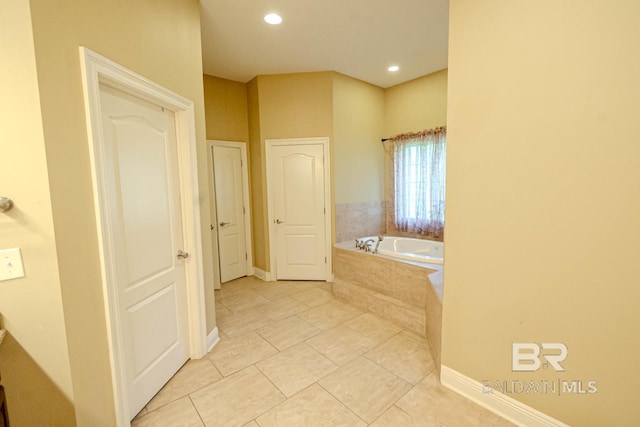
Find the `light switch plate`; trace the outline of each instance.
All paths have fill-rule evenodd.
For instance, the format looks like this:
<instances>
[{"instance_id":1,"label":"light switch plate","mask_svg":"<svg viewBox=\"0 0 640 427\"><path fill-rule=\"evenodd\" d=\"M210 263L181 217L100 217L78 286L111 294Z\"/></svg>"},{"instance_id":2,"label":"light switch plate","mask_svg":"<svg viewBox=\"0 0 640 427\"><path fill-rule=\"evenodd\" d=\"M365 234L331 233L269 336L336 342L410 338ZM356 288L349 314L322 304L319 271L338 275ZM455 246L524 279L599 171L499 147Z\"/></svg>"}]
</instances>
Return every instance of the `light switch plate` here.
<instances>
[{"instance_id":1,"label":"light switch plate","mask_svg":"<svg viewBox=\"0 0 640 427\"><path fill-rule=\"evenodd\" d=\"M10 249L0 250L0 281L8 280L23 277L25 276L19 247Z\"/></svg>"}]
</instances>

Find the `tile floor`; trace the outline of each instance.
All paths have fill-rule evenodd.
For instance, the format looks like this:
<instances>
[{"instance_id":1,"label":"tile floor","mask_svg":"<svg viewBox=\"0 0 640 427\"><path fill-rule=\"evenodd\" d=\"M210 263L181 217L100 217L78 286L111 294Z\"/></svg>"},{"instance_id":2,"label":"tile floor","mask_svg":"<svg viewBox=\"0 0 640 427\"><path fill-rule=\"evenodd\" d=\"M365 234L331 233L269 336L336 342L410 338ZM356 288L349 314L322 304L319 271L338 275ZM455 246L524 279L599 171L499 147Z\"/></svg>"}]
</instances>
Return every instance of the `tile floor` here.
<instances>
[{"instance_id":1,"label":"tile floor","mask_svg":"<svg viewBox=\"0 0 640 427\"><path fill-rule=\"evenodd\" d=\"M221 427L244 426L322 426L374 426L378 427L431 426L511 426L508 422L440 385L426 340L421 337L390 322L335 299L331 293L331 284L319 282L264 282L252 276L229 282L216 292L217 322L221 338L217 346L203 359L188 361L132 422L134 427L211 426Z\"/></svg>"}]
</instances>

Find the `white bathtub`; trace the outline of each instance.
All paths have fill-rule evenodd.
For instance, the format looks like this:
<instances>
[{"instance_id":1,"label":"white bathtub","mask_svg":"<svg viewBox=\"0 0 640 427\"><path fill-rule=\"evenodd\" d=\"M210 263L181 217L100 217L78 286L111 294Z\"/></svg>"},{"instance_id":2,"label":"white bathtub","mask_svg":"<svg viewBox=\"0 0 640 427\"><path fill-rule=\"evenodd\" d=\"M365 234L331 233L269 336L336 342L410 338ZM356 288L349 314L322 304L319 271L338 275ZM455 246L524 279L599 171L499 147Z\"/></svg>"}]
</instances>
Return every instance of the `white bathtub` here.
<instances>
[{"instance_id":1,"label":"white bathtub","mask_svg":"<svg viewBox=\"0 0 640 427\"><path fill-rule=\"evenodd\" d=\"M420 239L389 236L384 236L378 247L378 254L396 258L404 259L416 262L421 262L433 264L443 264L443 242ZM373 250L378 240L378 236L358 238L358 240L363 242L373 238L374 241L372 247Z\"/></svg>"}]
</instances>

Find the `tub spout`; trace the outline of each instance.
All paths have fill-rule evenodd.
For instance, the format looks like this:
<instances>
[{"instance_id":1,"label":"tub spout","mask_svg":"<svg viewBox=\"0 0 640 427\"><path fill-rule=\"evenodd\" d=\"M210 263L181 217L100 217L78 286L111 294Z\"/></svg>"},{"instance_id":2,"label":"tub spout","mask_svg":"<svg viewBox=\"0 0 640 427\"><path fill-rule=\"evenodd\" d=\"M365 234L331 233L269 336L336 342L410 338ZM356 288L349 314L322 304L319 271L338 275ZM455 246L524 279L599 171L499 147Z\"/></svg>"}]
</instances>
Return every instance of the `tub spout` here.
<instances>
[{"instance_id":1,"label":"tub spout","mask_svg":"<svg viewBox=\"0 0 640 427\"><path fill-rule=\"evenodd\" d=\"M374 250L372 252L373 254L377 254L378 250L378 248L380 244L383 239L383 236L378 236L378 239L375 246Z\"/></svg>"}]
</instances>

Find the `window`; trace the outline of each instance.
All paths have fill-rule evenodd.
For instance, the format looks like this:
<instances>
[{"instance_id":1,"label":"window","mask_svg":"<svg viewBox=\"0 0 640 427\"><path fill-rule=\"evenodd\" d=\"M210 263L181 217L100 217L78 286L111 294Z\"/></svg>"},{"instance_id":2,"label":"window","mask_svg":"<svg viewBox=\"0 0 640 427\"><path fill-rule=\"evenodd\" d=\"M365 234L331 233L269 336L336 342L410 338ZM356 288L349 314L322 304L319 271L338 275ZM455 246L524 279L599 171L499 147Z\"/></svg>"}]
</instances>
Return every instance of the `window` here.
<instances>
[{"instance_id":1,"label":"window","mask_svg":"<svg viewBox=\"0 0 640 427\"><path fill-rule=\"evenodd\" d=\"M438 128L433 130L417 133L401 135L392 139L393 143L393 184L394 225L397 230L412 233L428 235L437 238L442 238L444 226L445 191L446 149L446 128Z\"/></svg>"}]
</instances>

